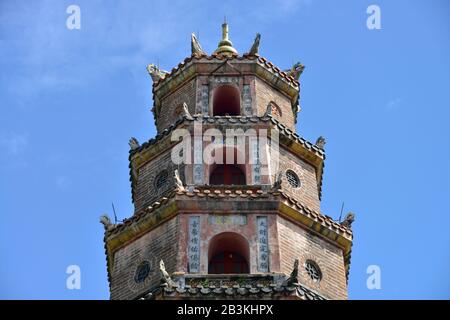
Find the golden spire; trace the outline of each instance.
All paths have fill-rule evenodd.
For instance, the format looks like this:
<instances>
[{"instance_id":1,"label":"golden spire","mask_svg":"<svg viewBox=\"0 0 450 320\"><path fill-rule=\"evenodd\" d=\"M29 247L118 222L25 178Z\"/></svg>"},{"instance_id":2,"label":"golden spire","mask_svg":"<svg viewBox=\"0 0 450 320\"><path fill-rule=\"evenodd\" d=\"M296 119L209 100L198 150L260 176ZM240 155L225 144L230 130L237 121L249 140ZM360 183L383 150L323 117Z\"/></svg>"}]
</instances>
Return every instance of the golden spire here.
<instances>
[{"instance_id":1,"label":"golden spire","mask_svg":"<svg viewBox=\"0 0 450 320\"><path fill-rule=\"evenodd\" d=\"M229 39L229 34L228 25L225 18L224 24L223 22L222 27L222 38L218 45L218 47L215 51L214 53L216 54L229 55L237 54L237 52L235 48L234 49L232 43Z\"/></svg>"}]
</instances>

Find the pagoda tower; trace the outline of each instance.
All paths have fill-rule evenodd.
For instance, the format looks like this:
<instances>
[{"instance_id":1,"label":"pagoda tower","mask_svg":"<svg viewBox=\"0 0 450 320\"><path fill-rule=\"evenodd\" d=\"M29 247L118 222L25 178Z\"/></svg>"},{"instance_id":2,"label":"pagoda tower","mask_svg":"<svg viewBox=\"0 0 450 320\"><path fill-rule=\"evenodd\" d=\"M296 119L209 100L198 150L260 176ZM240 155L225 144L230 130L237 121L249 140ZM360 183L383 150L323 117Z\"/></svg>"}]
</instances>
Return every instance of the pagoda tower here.
<instances>
[{"instance_id":1,"label":"pagoda tower","mask_svg":"<svg viewBox=\"0 0 450 320\"><path fill-rule=\"evenodd\" d=\"M305 300L346 299L352 241L351 225L355 217L350 212L342 222L337 222L320 211L321 189L325 155L323 138L319 137L314 144L296 134L297 114L299 110L300 76L305 66L299 63L284 71L259 55L259 33L248 52L240 55L229 39L228 24L222 24L222 38L213 54L205 53L195 35L191 36L191 55L168 73L153 65L146 67L153 81L153 114L158 135L141 145L135 138L130 138L129 167L134 214L120 223L114 223L105 215L100 218L105 230L104 239L111 299L294 299Z\"/></svg>"}]
</instances>

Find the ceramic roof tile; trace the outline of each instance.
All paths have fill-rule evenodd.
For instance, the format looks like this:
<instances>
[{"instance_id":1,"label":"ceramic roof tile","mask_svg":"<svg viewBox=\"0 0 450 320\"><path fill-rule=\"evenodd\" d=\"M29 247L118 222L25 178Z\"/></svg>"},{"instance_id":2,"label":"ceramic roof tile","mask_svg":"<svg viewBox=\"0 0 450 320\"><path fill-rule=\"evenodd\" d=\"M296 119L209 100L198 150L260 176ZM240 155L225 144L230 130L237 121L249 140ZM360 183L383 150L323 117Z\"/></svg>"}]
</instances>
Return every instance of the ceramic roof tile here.
<instances>
[{"instance_id":1,"label":"ceramic roof tile","mask_svg":"<svg viewBox=\"0 0 450 320\"><path fill-rule=\"evenodd\" d=\"M193 197L217 197L217 195L223 195L224 198L228 197L233 198L248 198L250 193L253 196L248 199L266 198L269 196L280 196L288 202L291 206L295 206L301 213L316 221L321 222L324 226L332 229L337 232L351 236L352 234L352 230L339 224L330 217L312 210L282 191L268 191L254 192L250 190L244 190L238 189L234 190L224 189L214 189L212 193L209 189L200 190L196 189L192 193L187 190L171 190L163 197L149 206L145 209L126 219L120 224L116 225L106 233L110 234L114 234L119 232L127 226L140 219L146 215L152 212L159 207L169 202L175 195Z\"/></svg>"},{"instance_id":2,"label":"ceramic roof tile","mask_svg":"<svg viewBox=\"0 0 450 320\"><path fill-rule=\"evenodd\" d=\"M227 296L229 297L238 296L242 297L247 295L251 300L255 295L259 298L266 296L273 298L280 296L290 296L305 300L326 300L328 299L300 284L284 285L279 285L272 283L266 285L258 284L241 286L237 285L231 286L222 286L213 288L200 286L189 286L189 285L173 287L169 287L165 284L153 290L151 294L146 293L136 298L139 300L146 300L155 299L159 296L163 296L167 298L183 299L184 298L194 298L200 295L205 298L220 299Z\"/></svg>"},{"instance_id":3,"label":"ceramic roof tile","mask_svg":"<svg viewBox=\"0 0 450 320\"><path fill-rule=\"evenodd\" d=\"M213 54L209 56L205 54L200 55L198 54L194 54L186 58L181 62L162 78L152 84L154 88L162 84L172 77L185 66L192 61L198 61L202 59L205 59L210 61L214 59L221 60L225 59L228 61L238 60L241 61L246 60L250 61L255 60L262 64L268 69L273 72L292 85L298 88L299 83L296 79L286 73L287 72L282 71L272 63L265 58L258 55L248 55L240 56L234 55L231 57L224 57L220 55Z\"/></svg>"}]
</instances>

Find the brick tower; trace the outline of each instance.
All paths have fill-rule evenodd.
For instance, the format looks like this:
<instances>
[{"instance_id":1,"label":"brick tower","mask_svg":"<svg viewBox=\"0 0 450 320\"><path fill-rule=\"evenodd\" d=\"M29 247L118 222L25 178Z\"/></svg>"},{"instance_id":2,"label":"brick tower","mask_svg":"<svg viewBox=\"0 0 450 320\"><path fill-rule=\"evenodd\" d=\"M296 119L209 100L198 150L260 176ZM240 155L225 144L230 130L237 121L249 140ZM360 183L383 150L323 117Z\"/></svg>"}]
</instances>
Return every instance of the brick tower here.
<instances>
[{"instance_id":1,"label":"brick tower","mask_svg":"<svg viewBox=\"0 0 450 320\"><path fill-rule=\"evenodd\" d=\"M325 140L321 137L313 144L300 137L296 132L300 88L299 79L304 67L299 62L288 70L283 71L259 55L259 33L248 52L240 55L229 40L228 26L225 22L222 26L222 39L212 55L205 53L195 35L191 38L191 55L168 73L153 65L146 67L153 81L154 117L158 135L141 145L134 137L130 141L129 165L134 215L115 225L106 215L100 218L105 230L104 238L111 299L346 299L352 240L351 224L355 218L351 213L340 223L321 213L320 206Z\"/></svg>"}]
</instances>

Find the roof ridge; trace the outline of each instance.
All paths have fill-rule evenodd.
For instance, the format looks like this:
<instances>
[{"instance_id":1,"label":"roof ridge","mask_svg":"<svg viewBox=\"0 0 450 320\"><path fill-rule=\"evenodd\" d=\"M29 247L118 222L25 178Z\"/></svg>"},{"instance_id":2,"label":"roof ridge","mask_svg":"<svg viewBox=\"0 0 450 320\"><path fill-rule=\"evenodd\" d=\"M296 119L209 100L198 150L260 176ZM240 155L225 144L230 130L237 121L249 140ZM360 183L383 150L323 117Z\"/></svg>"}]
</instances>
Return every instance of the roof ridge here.
<instances>
[{"instance_id":1,"label":"roof ridge","mask_svg":"<svg viewBox=\"0 0 450 320\"><path fill-rule=\"evenodd\" d=\"M353 233L351 229L345 226L343 226L334 220L330 217L324 214L311 209L297 200L289 196L286 192L280 190L280 194L286 199L297 207L299 207L302 211L306 213L307 216L312 217L316 220L320 220L320 222L329 222L330 226L333 226L335 229L335 231L339 230L350 235L354 234Z\"/></svg>"},{"instance_id":2,"label":"roof ridge","mask_svg":"<svg viewBox=\"0 0 450 320\"><path fill-rule=\"evenodd\" d=\"M297 200L289 196L287 193L280 189L276 190L271 189L266 191L260 189L255 191L248 189L233 189L219 188L216 186L211 186L209 189L206 185L207 188L202 190L196 189L190 191L186 189L182 190L175 188L167 191L165 195L151 203L150 205L134 214L129 218L124 219L122 223L114 225L112 229L107 231L107 235L115 234L127 226L139 220L151 212L165 204L177 195L181 195L189 197L199 197L218 198L223 199L224 197L235 198L237 197L250 199L261 198L265 198L269 195L278 196L280 195L300 209L302 213L313 219L331 227L336 231L340 231L347 234L352 235L352 230L339 224L330 217L311 209Z\"/></svg>"},{"instance_id":3,"label":"roof ridge","mask_svg":"<svg viewBox=\"0 0 450 320\"><path fill-rule=\"evenodd\" d=\"M301 283L294 283L289 285L285 284L278 284L274 281L270 281L270 283L254 283L243 285L228 285L226 284L218 286L188 285L181 285L177 283L173 286L170 286L166 283L154 287L148 291L138 296L136 299L143 300L154 299L155 296L159 294L166 294L170 296L178 295L185 296L200 295L204 297L208 295L215 296L220 296L224 295L228 296L257 295L269 295L271 296L275 294L284 295L293 295L306 300L328 300L328 298L307 287L307 286Z\"/></svg>"},{"instance_id":4,"label":"roof ridge","mask_svg":"<svg viewBox=\"0 0 450 320\"><path fill-rule=\"evenodd\" d=\"M238 55L234 54L230 56L226 56L214 53L210 55L204 54L194 53L187 57L179 63L176 67L172 68L170 72L167 73L161 78L157 81L153 83L152 87L154 88L162 84L166 81L174 76L179 70L190 62L194 60L199 60L204 59L211 60L215 59L220 60L228 60L226 61L237 60L241 61L244 60L255 60L259 62L267 68L279 75L279 76L295 86L295 87L299 87L299 81L276 66L267 59L263 57L258 54L251 55L251 54Z\"/></svg>"},{"instance_id":5,"label":"roof ridge","mask_svg":"<svg viewBox=\"0 0 450 320\"><path fill-rule=\"evenodd\" d=\"M203 123L213 123L217 121L226 121L231 122L232 120L239 119L242 124L242 120L255 119L260 120L267 123L269 120L276 125L278 129L286 135L301 143L309 149L312 149L321 155L325 156L325 150L307 140L289 128L284 124L270 114L258 115L219 116L215 116L196 114L190 117L184 115L176 120L176 121L159 133L158 132L154 138L151 138L135 149L130 149L129 153L132 155L141 151L166 136L180 125L186 121L191 122L201 119Z\"/></svg>"}]
</instances>

